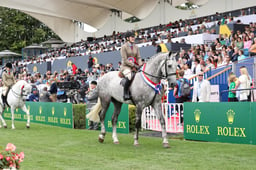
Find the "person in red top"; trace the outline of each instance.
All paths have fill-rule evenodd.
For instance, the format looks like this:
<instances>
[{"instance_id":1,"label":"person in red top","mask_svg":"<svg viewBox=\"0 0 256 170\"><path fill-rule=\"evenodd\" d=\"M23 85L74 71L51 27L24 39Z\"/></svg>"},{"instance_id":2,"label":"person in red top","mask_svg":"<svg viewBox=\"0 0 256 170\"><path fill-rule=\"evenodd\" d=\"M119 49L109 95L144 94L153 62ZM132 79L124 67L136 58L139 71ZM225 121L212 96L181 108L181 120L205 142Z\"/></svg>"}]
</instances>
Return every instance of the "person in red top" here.
<instances>
[{"instance_id":1,"label":"person in red top","mask_svg":"<svg viewBox=\"0 0 256 170\"><path fill-rule=\"evenodd\" d=\"M75 75L77 70L77 66L73 63L72 64L72 69L73 75Z\"/></svg>"}]
</instances>

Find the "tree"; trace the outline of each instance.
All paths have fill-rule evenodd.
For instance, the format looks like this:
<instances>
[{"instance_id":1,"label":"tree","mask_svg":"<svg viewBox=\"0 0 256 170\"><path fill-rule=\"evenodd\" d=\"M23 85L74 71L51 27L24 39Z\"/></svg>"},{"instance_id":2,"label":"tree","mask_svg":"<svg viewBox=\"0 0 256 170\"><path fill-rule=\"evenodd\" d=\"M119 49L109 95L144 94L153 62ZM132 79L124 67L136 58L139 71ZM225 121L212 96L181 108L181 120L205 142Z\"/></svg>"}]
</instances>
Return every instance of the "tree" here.
<instances>
[{"instance_id":1,"label":"tree","mask_svg":"<svg viewBox=\"0 0 256 170\"><path fill-rule=\"evenodd\" d=\"M18 53L21 53L21 49L26 46L30 45L34 43L40 44L40 43L49 39L52 38L60 39L57 35L44 24L32 17L24 13L17 10L1 7L0 8L0 51L7 49L14 51Z\"/></svg>"}]
</instances>

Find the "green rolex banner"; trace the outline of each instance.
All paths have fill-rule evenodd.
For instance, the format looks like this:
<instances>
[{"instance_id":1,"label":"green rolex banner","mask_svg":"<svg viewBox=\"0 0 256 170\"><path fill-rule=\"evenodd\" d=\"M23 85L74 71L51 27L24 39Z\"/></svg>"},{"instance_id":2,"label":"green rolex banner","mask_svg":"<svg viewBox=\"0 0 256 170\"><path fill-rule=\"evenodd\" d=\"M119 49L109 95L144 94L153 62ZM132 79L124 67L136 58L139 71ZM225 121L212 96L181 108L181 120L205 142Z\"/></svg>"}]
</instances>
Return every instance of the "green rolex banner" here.
<instances>
[{"instance_id":1,"label":"green rolex banner","mask_svg":"<svg viewBox=\"0 0 256 170\"><path fill-rule=\"evenodd\" d=\"M255 110L256 112L256 104L252 102L225 102L221 103L184 103L184 139L195 140L209 141L220 142L235 143L248 144L256 144L256 126L254 122L256 121Z\"/></svg>"},{"instance_id":2,"label":"green rolex banner","mask_svg":"<svg viewBox=\"0 0 256 170\"><path fill-rule=\"evenodd\" d=\"M30 121L34 123L38 123L56 126L64 127L69 128L73 128L73 117L72 104L70 103L64 103L44 102L26 102L26 106L30 113ZM27 115L20 109L16 109L15 112L15 120L27 121ZM9 108L7 108L4 113L4 118L9 119L11 119L11 112Z\"/></svg>"},{"instance_id":3,"label":"green rolex banner","mask_svg":"<svg viewBox=\"0 0 256 170\"><path fill-rule=\"evenodd\" d=\"M121 111L118 117L117 126L117 133L124 133L128 134L129 132L129 115L128 104L123 104L121 110ZM107 111L104 123L105 127L107 132L112 132L112 115L114 111L114 107L113 103L111 103ZM86 129L90 128L89 127L89 121L90 120L86 119ZM87 109L87 114L89 113Z\"/></svg>"}]
</instances>

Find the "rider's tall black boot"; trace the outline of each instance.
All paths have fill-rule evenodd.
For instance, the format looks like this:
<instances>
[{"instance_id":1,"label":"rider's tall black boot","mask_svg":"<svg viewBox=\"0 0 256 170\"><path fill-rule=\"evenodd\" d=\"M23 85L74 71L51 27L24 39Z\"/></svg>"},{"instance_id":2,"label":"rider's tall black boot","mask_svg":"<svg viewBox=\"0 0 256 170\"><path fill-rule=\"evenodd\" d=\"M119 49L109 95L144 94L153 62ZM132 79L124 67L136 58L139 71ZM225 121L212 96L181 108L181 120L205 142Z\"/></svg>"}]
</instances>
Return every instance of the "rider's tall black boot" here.
<instances>
[{"instance_id":1,"label":"rider's tall black boot","mask_svg":"<svg viewBox=\"0 0 256 170\"><path fill-rule=\"evenodd\" d=\"M130 100L131 97L129 92L129 88L131 81L127 78L125 78L124 91L124 97L123 95L125 101L126 100Z\"/></svg>"},{"instance_id":2,"label":"rider's tall black boot","mask_svg":"<svg viewBox=\"0 0 256 170\"><path fill-rule=\"evenodd\" d=\"M2 96L3 106L3 110L5 110L7 97L3 95Z\"/></svg>"}]
</instances>

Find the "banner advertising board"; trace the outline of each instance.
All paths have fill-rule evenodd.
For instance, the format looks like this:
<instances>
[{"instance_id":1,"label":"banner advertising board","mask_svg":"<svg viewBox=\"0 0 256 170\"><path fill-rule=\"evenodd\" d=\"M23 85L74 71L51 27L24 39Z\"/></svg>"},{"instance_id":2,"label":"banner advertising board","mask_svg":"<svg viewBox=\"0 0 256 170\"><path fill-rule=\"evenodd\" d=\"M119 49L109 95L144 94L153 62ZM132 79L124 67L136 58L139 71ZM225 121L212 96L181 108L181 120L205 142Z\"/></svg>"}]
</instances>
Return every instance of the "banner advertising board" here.
<instances>
[{"instance_id":1,"label":"banner advertising board","mask_svg":"<svg viewBox=\"0 0 256 170\"><path fill-rule=\"evenodd\" d=\"M26 106L30 113L30 121L34 123L38 123L56 126L64 127L69 128L73 128L73 117L72 104L70 103L65 103L45 102L26 102ZM27 121L27 115L20 109L16 109L14 115L15 113L15 120L26 121ZM11 113L10 108L6 108L3 115L5 119L11 119Z\"/></svg>"},{"instance_id":2,"label":"banner advertising board","mask_svg":"<svg viewBox=\"0 0 256 170\"><path fill-rule=\"evenodd\" d=\"M255 110L256 112L256 104L251 102L234 102L212 103L194 103L188 102L184 104L184 139L195 140L207 141L220 142L232 143L251 144L256 144L256 126L254 122L256 121Z\"/></svg>"},{"instance_id":3,"label":"banner advertising board","mask_svg":"<svg viewBox=\"0 0 256 170\"><path fill-rule=\"evenodd\" d=\"M117 126L117 133L123 133L128 134L129 132L129 115L128 104L123 104L121 110L121 111L118 117ZM104 123L105 127L107 132L112 132L112 117L114 110L114 106L112 102L111 102L107 111ZM90 120L86 119L86 129L90 128L89 127L89 121ZM89 113L87 110L87 114Z\"/></svg>"}]
</instances>

